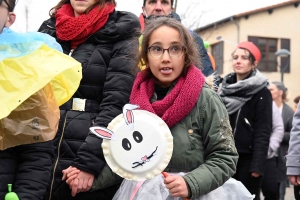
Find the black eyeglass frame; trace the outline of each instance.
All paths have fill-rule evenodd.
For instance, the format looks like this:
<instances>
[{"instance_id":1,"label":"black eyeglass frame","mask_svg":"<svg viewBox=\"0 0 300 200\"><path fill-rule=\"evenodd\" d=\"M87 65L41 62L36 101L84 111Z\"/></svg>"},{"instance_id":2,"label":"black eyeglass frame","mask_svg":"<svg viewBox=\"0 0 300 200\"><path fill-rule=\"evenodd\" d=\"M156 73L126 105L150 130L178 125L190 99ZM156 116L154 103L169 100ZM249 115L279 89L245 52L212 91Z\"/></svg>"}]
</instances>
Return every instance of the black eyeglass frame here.
<instances>
[{"instance_id":1,"label":"black eyeglass frame","mask_svg":"<svg viewBox=\"0 0 300 200\"><path fill-rule=\"evenodd\" d=\"M157 58L158 59L162 57L165 51L167 51L170 57L178 57L185 53L186 53L186 47L182 45L171 45L169 48L165 49L159 46L154 45L147 48L147 49L150 54L153 58ZM171 55L169 51L171 47L175 47L173 46L180 46L182 51L179 55L173 56L175 55ZM156 57L157 56L154 56L152 55L150 50L151 50L152 47L160 47L162 50L163 51L161 55Z\"/></svg>"},{"instance_id":2,"label":"black eyeglass frame","mask_svg":"<svg viewBox=\"0 0 300 200\"><path fill-rule=\"evenodd\" d=\"M6 1L8 0L0 0L0 4L1 6L2 2L6 2L5 3L7 6L9 11L12 12L12 10L8 2Z\"/></svg>"}]
</instances>

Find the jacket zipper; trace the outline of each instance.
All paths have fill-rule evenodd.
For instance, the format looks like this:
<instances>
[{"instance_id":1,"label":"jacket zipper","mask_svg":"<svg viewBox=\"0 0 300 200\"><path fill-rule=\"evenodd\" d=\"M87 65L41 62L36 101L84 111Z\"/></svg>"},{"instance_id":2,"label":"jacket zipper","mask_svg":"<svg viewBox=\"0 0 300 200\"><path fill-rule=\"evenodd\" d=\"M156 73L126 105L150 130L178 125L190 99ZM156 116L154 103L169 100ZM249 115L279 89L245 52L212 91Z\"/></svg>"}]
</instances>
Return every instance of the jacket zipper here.
<instances>
[{"instance_id":1,"label":"jacket zipper","mask_svg":"<svg viewBox=\"0 0 300 200\"><path fill-rule=\"evenodd\" d=\"M55 29L55 27L53 27L47 24L46 26L52 29Z\"/></svg>"},{"instance_id":2,"label":"jacket zipper","mask_svg":"<svg viewBox=\"0 0 300 200\"><path fill-rule=\"evenodd\" d=\"M71 49L68 55L71 57L74 51L77 47L73 48L75 49ZM93 33L95 34L89 35L87 39L96 34L97 33Z\"/></svg>"},{"instance_id":3,"label":"jacket zipper","mask_svg":"<svg viewBox=\"0 0 300 200\"><path fill-rule=\"evenodd\" d=\"M66 114L63 127L62 135L61 135L58 147L57 158L55 162L55 163L52 174L53 175L52 178L50 190L49 200L51 200L52 196L53 185L54 181L55 173L57 166L60 155L60 148L64 134L66 124L67 114L66 112Z\"/></svg>"},{"instance_id":4,"label":"jacket zipper","mask_svg":"<svg viewBox=\"0 0 300 200\"><path fill-rule=\"evenodd\" d=\"M235 124L235 127L233 135L234 137L236 132L238 120L240 113L241 109L239 109L238 112Z\"/></svg>"},{"instance_id":5,"label":"jacket zipper","mask_svg":"<svg viewBox=\"0 0 300 200\"><path fill-rule=\"evenodd\" d=\"M68 55L71 57L75 49L71 49Z\"/></svg>"}]
</instances>

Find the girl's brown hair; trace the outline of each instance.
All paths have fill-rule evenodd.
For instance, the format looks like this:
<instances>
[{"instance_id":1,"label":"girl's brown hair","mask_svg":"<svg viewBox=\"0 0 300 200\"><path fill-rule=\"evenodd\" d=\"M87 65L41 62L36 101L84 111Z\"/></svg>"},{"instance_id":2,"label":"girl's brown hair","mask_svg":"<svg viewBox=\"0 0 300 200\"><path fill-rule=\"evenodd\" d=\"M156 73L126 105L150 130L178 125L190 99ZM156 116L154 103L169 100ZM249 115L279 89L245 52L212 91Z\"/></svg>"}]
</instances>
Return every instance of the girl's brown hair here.
<instances>
[{"instance_id":1,"label":"girl's brown hair","mask_svg":"<svg viewBox=\"0 0 300 200\"><path fill-rule=\"evenodd\" d=\"M178 31L182 44L185 48L184 65L183 73L185 74L190 66L192 65L201 66L200 59L199 51L196 46L194 41L193 38L190 33L181 23L174 19L166 17L160 17L149 21L146 25L146 26L143 32L143 37L142 41L140 54L139 59L139 61L145 65L149 64L148 55L148 50L150 38L153 32L157 29L163 26L166 26L174 29Z\"/></svg>"},{"instance_id":2,"label":"girl's brown hair","mask_svg":"<svg viewBox=\"0 0 300 200\"><path fill-rule=\"evenodd\" d=\"M114 0L96 0L96 3L88 8L87 9L85 12L86 14L95 7L98 6L101 8L102 7L107 3L110 3L116 6L116 1ZM49 14L51 18L55 18L55 17L57 10L58 10L65 4L70 4L70 0L61 0L58 4L49 11Z\"/></svg>"}]
</instances>

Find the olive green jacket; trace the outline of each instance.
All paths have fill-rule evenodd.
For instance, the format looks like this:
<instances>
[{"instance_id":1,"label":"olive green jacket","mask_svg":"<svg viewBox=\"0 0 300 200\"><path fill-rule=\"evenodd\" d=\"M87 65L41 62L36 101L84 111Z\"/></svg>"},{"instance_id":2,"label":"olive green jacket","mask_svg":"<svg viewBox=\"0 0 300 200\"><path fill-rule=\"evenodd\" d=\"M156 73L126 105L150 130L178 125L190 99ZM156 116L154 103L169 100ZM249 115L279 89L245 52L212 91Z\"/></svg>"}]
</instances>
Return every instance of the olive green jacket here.
<instances>
[{"instance_id":1,"label":"olive green jacket","mask_svg":"<svg viewBox=\"0 0 300 200\"><path fill-rule=\"evenodd\" d=\"M184 178L189 187L191 192L190 196L193 198L206 194L220 186L226 181L235 173L238 156L235 146L229 121L227 112L218 95L205 84L202 90L197 103L187 117L171 128L174 146L173 153L171 160L165 171L168 172L187 172ZM96 177L93 184L92 191L101 189L115 184L121 181L120 177L116 175L107 167L105 172ZM155 93L150 102L156 101Z\"/></svg>"},{"instance_id":2,"label":"olive green jacket","mask_svg":"<svg viewBox=\"0 0 300 200\"><path fill-rule=\"evenodd\" d=\"M181 121L173 127L171 129L173 137L173 146L174 144L173 154L170 162L165 171L170 172L186 172L187 174L183 177L189 187L191 193L190 195L192 199L208 193L220 186L230 178L235 172L238 159L238 154L235 145L227 112L219 96L205 84L202 90L197 103L190 113Z\"/></svg>"}]
</instances>

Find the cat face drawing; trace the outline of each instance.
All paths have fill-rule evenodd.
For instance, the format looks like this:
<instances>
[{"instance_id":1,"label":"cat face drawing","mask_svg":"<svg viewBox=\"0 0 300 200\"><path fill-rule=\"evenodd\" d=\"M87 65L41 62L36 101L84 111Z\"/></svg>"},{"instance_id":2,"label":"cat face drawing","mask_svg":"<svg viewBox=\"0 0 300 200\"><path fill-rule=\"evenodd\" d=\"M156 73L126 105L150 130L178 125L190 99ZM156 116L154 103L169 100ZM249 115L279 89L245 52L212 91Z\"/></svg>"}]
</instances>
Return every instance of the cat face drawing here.
<instances>
[{"instance_id":1,"label":"cat face drawing","mask_svg":"<svg viewBox=\"0 0 300 200\"><path fill-rule=\"evenodd\" d=\"M123 113L119 115L110 122L107 128L101 127L91 127L90 129L93 134L103 139L102 146L104 156L107 163L113 172L124 178L129 180L140 181L150 179L159 174L166 168L172 156L173 150L173 138L170 130L164 121L156 115L150 112L143 110L134 110L139 108L139 105L127 104L123 108Z\"/></svg>"}]
</instances>

